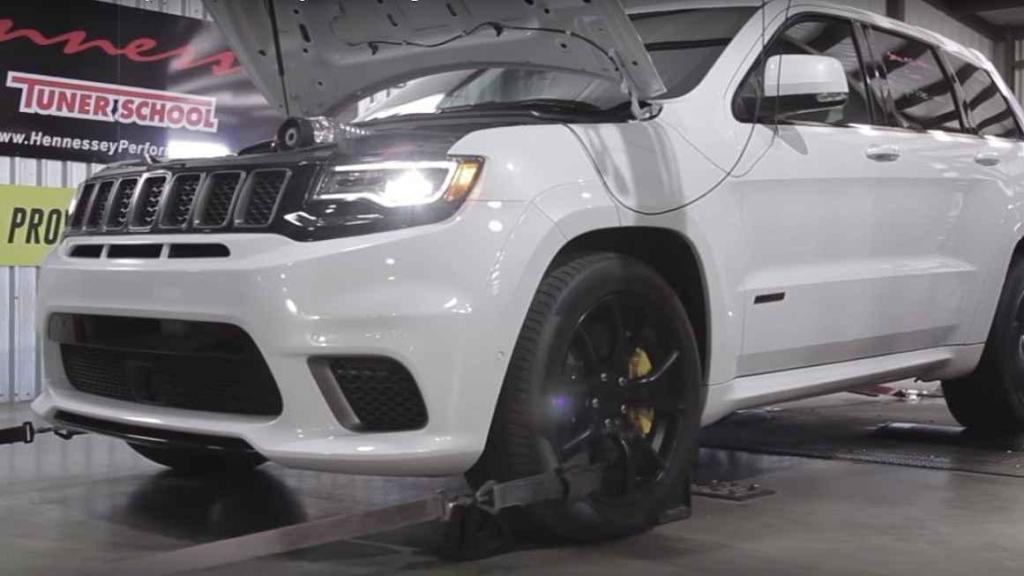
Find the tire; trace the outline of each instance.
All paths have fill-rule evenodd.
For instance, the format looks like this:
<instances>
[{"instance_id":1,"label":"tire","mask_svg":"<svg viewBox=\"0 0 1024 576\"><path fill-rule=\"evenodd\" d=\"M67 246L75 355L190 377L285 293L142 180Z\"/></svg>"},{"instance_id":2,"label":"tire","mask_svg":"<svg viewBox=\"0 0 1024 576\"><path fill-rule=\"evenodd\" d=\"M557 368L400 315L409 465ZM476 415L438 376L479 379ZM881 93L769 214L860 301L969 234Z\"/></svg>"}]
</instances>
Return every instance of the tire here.
<instances>
[{"instance_id":1,"label":"tire","mask_svg":"<svg viewBox=\"0 0 1024 576\"><path fill-rule=\"evenodd\" d=\"M585 452L571 457L578 461L612 463L605 471L605 488L579 501L542 503L508 510L510 523L517 531L580 542L620 537L644 531L654 525L659 514L683 495L696 454L696 443L705 396L698 346L688 316L671 285L643 262L618 254L602 253L580 256L549 271L537 291L513 351L484 454L466 477L474 487L488 480L506 481L540 473L557 465L566 465L560 427L577 426L582 415L584 435L615 418L601 416L592 399L615 387L616 377L602 379L591 372L581 372L588 358L601 362L594 335L580 336L580 331L596 331L604 314L608 314L607 347L609 361L622 357L615 351L633 346L630 364L642 348L654 367L671 355L669 347L679 353L650 396L666 400L650 411L650 427L645 436L632 405L619 424L623 430L590 434ZM628 434L628 444L653 454L634 460L656 470L649 478L631 475L627 449L610 456L607 447ZM645 319L620 332L627 336L612 346L614 318L627 319L620 325L629 326L631 315ZM571 419L552 408L565 399ZM567 388L552 396L553 381L565 382ZM569 365L570 382L560 380L568 372L555 370L559 365ZM573 352L584 347L585 353Z\"/></svg>"},{"instance_id":2,"label":"tire","mask_svg":"<svg viewBox=\"0 0 1024 576\"><path fill-rule=\"evenodd\" d=\"M215 474L237 474L250 472L267 461L259 454L229 454L199 449L175 448L156 447L142 444L127 443L133 450L150 461L172 469L177 472L192 475Z\"/></svg>"},{"instance_id":3,"label":"tire","mask_svg":"<svg viewBox=\"0 0 1024 576\"><path fill-rule=\"evenodd\" d=\"M980 363L973 373L965 377L942 382L942 389L950 412L959 423L970 430L986 433L1005 433L1024 432L1024 260L1014 260L1008 273Z\"/></svg>"}]
</instances>

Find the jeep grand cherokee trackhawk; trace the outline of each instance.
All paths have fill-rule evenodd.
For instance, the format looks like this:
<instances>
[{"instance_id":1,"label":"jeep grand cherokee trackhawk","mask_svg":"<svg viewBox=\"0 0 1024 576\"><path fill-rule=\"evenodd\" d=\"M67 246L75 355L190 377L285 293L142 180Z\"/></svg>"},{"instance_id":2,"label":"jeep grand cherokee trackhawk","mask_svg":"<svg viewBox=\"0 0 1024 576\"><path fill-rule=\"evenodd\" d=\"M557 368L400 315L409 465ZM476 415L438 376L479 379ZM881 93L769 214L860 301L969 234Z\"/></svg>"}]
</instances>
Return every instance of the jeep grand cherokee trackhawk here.
<instances>
[{"instance_id":1,"label":"jeep grand cherokee trackhawk","mask_svg":"<svg viewBox=\"0 0 1024 576\"><path fill-rule=\"evenodd\" d=\"M46 390L33 406L39 415L62 426L119 436L153 461L179 469L247 468L268 460L291 467L380 475L466 475L471 483L519 478L560 464L603 463L607 482L584 501L531 506L526 512L536 527L582 540L645 529L690 472L698 428L740 409L905 378L942 381L951 411L965 426L990 430L1024 430L1024 234L1022 110L985 57L937 35L861 11L813 0L649 1L268 2L207 0L209 8L268 100L289 116L276 139L222 159L146 161L107 167L81 184L66 239L41 269L40 294Z\"/></svg>"}]
</instances>

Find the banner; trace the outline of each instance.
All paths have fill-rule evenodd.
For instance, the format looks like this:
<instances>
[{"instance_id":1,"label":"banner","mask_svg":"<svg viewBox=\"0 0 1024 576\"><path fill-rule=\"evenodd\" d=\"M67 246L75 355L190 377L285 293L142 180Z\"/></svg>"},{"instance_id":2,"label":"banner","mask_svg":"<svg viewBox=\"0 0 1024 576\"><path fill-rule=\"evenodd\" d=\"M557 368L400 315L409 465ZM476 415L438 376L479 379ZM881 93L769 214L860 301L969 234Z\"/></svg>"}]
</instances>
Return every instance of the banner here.
<instances>
[{"instance_id":1,"label":"banner","mask_svg":"<svg viewBox=\"0 0 1024 576\"><path fill-rule=\"evenodd\" d=\"M8 0L0 4L0 155L107 163L148 155L173 158L222 155L272 137L282 118L265 100L246 75L215 25L211 22L89 0Z\"/></svg>"},{"instance_id":2,"label":"banner","mask_svg":"<svg viewBox=\"0 0 1024 576\"><path fill-rule=\"evenodd\" d=\"M0 260L0 266L38 266L50 250L59 243L75 188L48 188L31 186L0 185Z\"/></svg>"}]
</instances>

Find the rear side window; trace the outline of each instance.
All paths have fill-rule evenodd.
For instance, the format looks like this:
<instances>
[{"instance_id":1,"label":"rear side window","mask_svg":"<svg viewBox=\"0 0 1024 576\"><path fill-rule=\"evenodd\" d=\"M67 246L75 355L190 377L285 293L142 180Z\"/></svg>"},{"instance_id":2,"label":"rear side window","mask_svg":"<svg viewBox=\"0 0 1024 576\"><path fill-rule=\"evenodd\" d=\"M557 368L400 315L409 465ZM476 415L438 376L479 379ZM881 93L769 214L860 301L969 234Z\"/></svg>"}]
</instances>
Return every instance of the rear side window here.
<instances>
[{"instance_id":1,"label":"rear side window","mask_svg":"<svg viewBox=\"0 0 1024 576\"><path fill-rule=\"evenodd\" d=\"M852 25L849 21L821 16L805 17L790 24L772 41L761 60L742 85L734 102L734 113L737 119L746 122L752 122L758 105L758 98L764 91L764 64L771 56L792 54L829 56L838 60L845 70L850 90L849 99L843 107L831 110L808 113L791 117L791 121L808 122L839 126L854 124L872 124L872 116L869 102L872 97L866 83L860 56Z\"/></svg>"},{"instance_id":2,"label":"rear side window","mask_svg":"<svg viewBox=\"0 0 1024 576\"><path fill-rule=\"evenodd\" d=\"M689 93L701 82L738 32L757 9L749 7L732 8L692 9L664 13L640 14L632 16L633 23L651 56L653 62L667 89L666 93L658 98L675 98Z\"/></svg>"},{"instance_id":3,"label":"rear side window","mask_svg":"<svg viewBox=\"0 0 1024 576\"><path fill-rule=\"evenodd\" d=\"M1020 139L1022 135L1020 127L1006 98L988 72L955 55L947 55L954 75L962 86L966 105L974 125L980 135Z\"/></svg>"},{"instance_id":4,"label":"rear side window","mask_svg":"<svg viewBox=\"0 0 1024 576\"><path fill-rule=\"evenodd\" d=\"M964 130L951 83L931 46L919 41L873 28L870 35L871 48L886 78L891 97L892 112L896 126L916 130L939 130L960 132Z\"/></svg>"}]
</instances>

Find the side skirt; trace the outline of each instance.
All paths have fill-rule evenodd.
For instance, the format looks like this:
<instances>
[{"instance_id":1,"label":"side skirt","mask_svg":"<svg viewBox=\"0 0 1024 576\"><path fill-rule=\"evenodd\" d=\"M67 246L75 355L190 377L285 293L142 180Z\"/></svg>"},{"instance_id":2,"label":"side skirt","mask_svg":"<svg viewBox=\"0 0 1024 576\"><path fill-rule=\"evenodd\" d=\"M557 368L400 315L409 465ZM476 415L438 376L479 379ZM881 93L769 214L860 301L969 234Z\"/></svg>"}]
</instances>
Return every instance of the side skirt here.
<instances>
[{"instance_id":1,"label":"side skirt","mask_svg":"<svg viewBox=\"0 0 1024 576\"><path fill-rule=\"evenodd\" d=\"M859 387L910 378L934 380L956 377L970 372L980 360L984 344L943 347L816 366L740 377L725 383L710 386L702 424L706 426L715 422L737 410L828 394Z\"/></svg>"}]
</instances>

